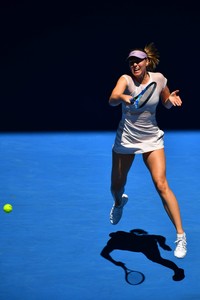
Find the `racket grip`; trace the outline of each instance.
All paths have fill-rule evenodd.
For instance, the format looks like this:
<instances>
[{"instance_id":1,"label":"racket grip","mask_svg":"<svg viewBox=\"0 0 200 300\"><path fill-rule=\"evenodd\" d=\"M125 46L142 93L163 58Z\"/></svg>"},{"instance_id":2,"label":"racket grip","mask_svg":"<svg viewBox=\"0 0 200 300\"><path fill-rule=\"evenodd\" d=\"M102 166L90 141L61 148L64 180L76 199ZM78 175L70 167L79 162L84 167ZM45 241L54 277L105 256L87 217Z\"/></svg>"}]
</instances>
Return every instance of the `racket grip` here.
<instances>
[{"instance_id":1,"label":"racket grip","mask_svg":"<svg viewBox=\"0 0 200 300\"><path fill-rule=\"evenodd\" d=\"M129 101L131 101L131 105L133 105L137 110L138 108L139 99L135 99L133 98Z\"/></svg>"}]
</instances>

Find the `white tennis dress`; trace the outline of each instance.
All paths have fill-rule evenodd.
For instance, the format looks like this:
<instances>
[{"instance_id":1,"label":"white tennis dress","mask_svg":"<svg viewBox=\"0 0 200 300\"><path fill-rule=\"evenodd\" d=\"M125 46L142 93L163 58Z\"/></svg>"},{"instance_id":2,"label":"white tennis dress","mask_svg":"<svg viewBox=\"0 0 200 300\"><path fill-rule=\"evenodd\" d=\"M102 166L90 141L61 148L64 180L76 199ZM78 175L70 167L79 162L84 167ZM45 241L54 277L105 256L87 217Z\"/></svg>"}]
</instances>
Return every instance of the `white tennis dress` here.
<instances>
[{"instance_id":1,"label":"white tennis dress","mask_svg":"<svg viewBox=\"0 0 200 300\"><path fill-rule=\"evenodd\" d=\"M134 82L131 76L127 75L122 75L127 81L127 87L124 93L126 94L135 96L141 92L150 82L155 81L157 84L156 88L152 96L148 102L141 108L137 109L132 105L127 105L124 103L122 103L122 117L119 123L113 147L113 150L118 153L125 154L136 154L143 153L151 151L158 149L164 148L164 143L163 138L165 133L158 127L156 119L156 109L160 99L160 94L162 90L167 84L167 80L161 73L157 72L149 72L150 80L145 84L141 84Z\"/></svg>"}]
</instances>

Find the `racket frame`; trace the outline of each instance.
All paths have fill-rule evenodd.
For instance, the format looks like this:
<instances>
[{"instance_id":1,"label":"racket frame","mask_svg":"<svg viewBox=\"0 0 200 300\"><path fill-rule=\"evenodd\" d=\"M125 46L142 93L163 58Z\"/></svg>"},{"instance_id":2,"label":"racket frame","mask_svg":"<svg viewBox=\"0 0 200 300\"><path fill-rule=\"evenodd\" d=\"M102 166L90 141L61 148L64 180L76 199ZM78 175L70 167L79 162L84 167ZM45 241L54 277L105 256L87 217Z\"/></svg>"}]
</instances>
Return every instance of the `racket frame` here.
<instances>
[{"instance_id":1,"label":"racket frame","mask_svg":"<svg viewBox=\"0 0 200 300\"><path fill-rule=\"evenodd\" d=\"M136 109L142 108L148 101L150 99L154 92L156 88L157 84L157 83L153 81L154 82L149 83L140 93L131 99L131 105L134 105ZM139 104L141 98L144 94L152 85L154 86L151 92L148 96L146 100L140 105Z\"/></svg>"}]
</instances>

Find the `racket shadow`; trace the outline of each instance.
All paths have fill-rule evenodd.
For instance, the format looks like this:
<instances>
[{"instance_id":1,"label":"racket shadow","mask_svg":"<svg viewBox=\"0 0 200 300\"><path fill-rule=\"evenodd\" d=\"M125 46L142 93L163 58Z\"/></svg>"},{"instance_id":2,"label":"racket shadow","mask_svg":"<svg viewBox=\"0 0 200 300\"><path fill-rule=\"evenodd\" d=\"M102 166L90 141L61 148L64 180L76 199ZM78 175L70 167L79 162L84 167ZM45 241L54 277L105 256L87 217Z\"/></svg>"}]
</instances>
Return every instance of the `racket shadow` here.
<instances>
[{"instance_id":1,"label":"racket shadow","mask_svg":"<svg viewBox=\"0 0 200 300\"><path fill-rule=\"evenodd\" d=\"M145 278L145 276L142 272L130 269L125 266L126 265L122 263L121 267L124 269L125 273L125 279L128 284L133 285L138 285L144 282Z\"/></svg>"},{"instance_id":2,"label":"racket shadow","mask_svg":"<svg viewBox=\"0 0 200 300\"><path fill-rule=\"evenodd\" d=\"M113 232L109 234L110 238L105 246L102 250L100 254L101 256L117 266L122 267L126 273L126 282L127 280L127 270L132 271L125 267L125 264L126 263L114 260L110 254L115 250L119 250L126 251L142 253L151 261L158 264L170 269L174 272L172 278L175 281L182 281L185 277L184 270L176 265L173 261L166 259L162 257L159 250L159 245L163 249L167 251L173 251L166 243L166 238L160 235L154 235L150 234L142 229L134 229L129 232L121 231ZM144 282L145 277L143 273L143 280L141 280L141 283ZM141 272L137 271L137 272L142 274Z\"/></svg>"}]
</instances>

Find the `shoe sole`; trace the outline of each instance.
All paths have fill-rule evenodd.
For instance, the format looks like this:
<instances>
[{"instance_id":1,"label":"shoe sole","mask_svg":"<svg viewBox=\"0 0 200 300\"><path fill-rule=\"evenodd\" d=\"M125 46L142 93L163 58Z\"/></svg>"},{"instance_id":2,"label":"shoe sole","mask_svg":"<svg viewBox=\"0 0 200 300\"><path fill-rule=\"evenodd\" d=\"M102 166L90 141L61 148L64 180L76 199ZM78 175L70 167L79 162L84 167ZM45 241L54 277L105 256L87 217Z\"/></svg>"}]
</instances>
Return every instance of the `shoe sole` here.
<instances>
[{"instance_id":1,"label":"shoe sole","mask_svg":"<svg viewBox=\"0 0 200 300\"><path fill-rule=\"evenodd\" d=\"M185 257L186 255L188 253L184 253L186 254L182 256L177 256L174 252L174 256L177 258L181 259Z\"/></svg>"}]
</instances>

